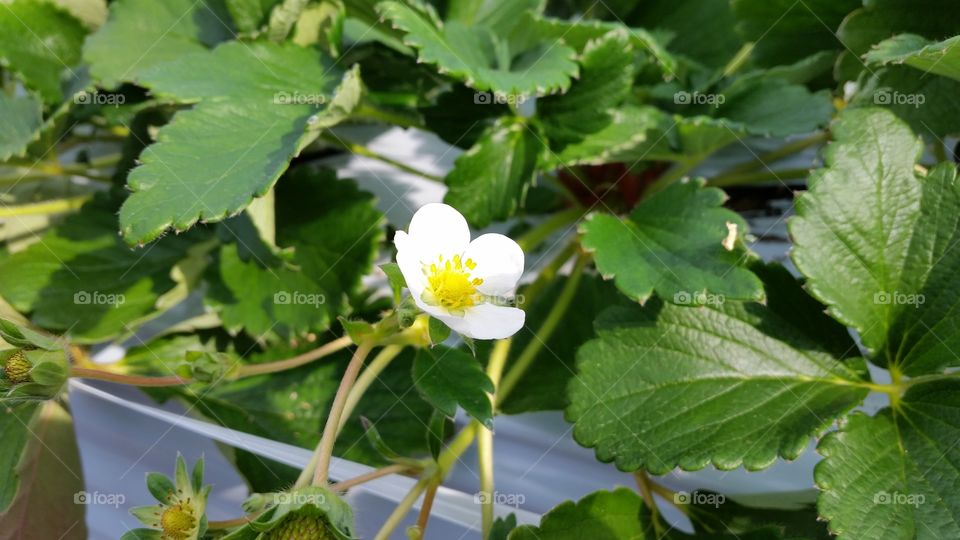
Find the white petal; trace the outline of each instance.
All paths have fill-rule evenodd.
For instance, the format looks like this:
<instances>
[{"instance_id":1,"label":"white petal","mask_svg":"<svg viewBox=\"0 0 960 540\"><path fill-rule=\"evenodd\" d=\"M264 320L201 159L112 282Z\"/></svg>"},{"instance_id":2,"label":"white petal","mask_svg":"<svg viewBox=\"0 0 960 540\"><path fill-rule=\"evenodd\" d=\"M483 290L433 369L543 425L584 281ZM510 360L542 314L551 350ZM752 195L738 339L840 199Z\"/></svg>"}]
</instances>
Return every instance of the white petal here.
<instances>
[{"instance_id":1,"label":"white petal","mask_svg":"<svg viewBox=\"0 0 960 540\"><path fill-rule=\"evenodd\" d=\"M471 338L485 340L504 339L513 335L523 327L525 320L525 312L521 309L490 304L481 304L467 309L463 317L459 317L448 314L444 315L440 314L434 315L458 333Z\"/></svg>"},{"instance_id":2,"label":"white petal","mask_svg":"<svg viewBox=\"0 0 960 540\"><path fill-rule=\"evenodd\" d=\"M485 234L471 241L464 254L464 259L471 259L478 265L471 273L471 277L483 279L483 284L476 288L483 294L493 296L512 296L524 269L524 253L518 244L513 240L501 234Z\"/></svg>"},{"instance_id":3,"label":"white petal","mask_svg":"<svg viewBox=\"0 0 960 540\"><path fill-rule=\"evenodd\" d=\"M397 263L407 283L407 286L415 297L419 297L426 285L426 278L423 273L420 253L411 240L408 234L402 231L397 231L394 238L394 242L397 248Z\"/></svg>"},{"instance_id":4,"label":"white petal","mask_svg":"<svg viewBox=\"0 0 960 540\"><path fill-rule=\"evenodd\" d=\"M436 255L443 255L448 258L461 253L466 249L470 242L470 233L468 225L464 217L453 207L439 203L430 203L420 208L413 217L407 232L411 244L419 251L422 258L436 259Z\"/></svg>"}]
</instances>

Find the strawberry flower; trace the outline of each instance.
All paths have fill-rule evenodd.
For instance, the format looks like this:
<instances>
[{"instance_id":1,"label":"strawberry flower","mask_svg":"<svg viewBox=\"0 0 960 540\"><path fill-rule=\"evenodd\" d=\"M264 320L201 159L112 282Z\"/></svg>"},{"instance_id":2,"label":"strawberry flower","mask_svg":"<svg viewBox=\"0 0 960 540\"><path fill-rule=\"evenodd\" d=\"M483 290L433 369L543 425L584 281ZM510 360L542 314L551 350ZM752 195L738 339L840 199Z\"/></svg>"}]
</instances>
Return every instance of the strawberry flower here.
<instances>
[{"instance_id":1,"label":"strawberry flower","mask_svg":"<svg viewBox=\"0 0 960 540\"><path fill-rule=\"evenodd\" d=\"M397 263L415 302L420 309L443 322L453 330L464 336L475 339L503 339L511 336L524 326L525 315L522 310L508 305L513 296L524 267L524 253L515 241L501 234L484 234L471 241L469 228L465 218L455 209L445 204L433 203L421 207L415 214L407 231L397 231L394 241L397 248Z\"/></svg>"}]
</instances>

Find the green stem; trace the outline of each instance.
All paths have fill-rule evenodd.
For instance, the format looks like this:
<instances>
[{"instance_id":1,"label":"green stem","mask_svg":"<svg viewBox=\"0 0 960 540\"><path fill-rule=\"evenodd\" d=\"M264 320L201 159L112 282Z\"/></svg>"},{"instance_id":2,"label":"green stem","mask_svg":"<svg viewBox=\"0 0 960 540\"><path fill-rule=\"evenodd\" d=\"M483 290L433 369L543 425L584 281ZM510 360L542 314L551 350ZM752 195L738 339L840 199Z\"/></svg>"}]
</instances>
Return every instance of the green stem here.
<instances>
[{"instance_id":1,"label":"green stem","mask_svg":"<svg viewBox=\"0 0 960 540\"><path fill-rule=\"evenodd\" d=\"M445 181L441 177L429 174L409 166L399 161L383 156L364 146L359 144L346 141L328 132L324 132L320 137L322 140L338 146L354 154L379 160L396 168L435 182L443 183Z\"/></svg>"},{"instance_id":2,"label":"green stem","mask_svg":"<svg viewBox=\"0 0 960 540\"><path fill-rule=\"evenodd\" d=\"M523 290L521 308L531 304L531 300L539 294L548 283L552 281L561 267L577 252L578 244L577 240L573 239L566 247L562 249L552 261L542 268L540 273L534 282L527 286Z\"/></svg>"},{"instance_id":3,"label":"green stem","mask_svg":"<svg viewBox=\"0 0 960 540\"><path fill-rule=\"evenodd\" d=\"M947 151L942 141L938 141L933 144L933 153L938 163L941 163L946 161L950 161L948 156Z\"/></svg>"},{"instance_id":4,"label":"green stem","mask_svg":"<svg viewBox=\"0 0 960 540\"><path fill-rule=\"evenodd\" d=\"M772 171L762 171L746 173L738 175L725 175L709 180L706 185L717 187L725 187L741 185L773 180L794 179L805 178L810 174L810 169L806 168L797 168Z\"/></svg>"},{"instance_id":5,"label":"green stem","mask_svg":"<svg viewBox=\"0 0 960 540\"><path fill-rule=\"evenodd\" d=\"M417 118L413 116L400 114L396 112L377 107L369 103L365 102L360 105L354 112L352 116L356 118L365 119L376 121L405 128L418 128L422 127L422 122Z\"/></svg>"},{"instance_id":6,"label":"green stem","mask_svg":"<svg viewBox=\"0 0 960 540\"><path fill-rule=\"evenodd\" d=\"M553 214L548 218L520 236L516 241L525 252L530 251L539 246L545 239L558 230L580 219L584 214L584 209L581 207L576 207Z\"/></svg>"},{"instance_id":7,"label":"green stem","mask_svg":"<svg viewBox=\"0 0 960 540\"><path fill-rule=\"evenodd\" d=\"M403 345L391 345L383 348L362 372L349 393L340 422L339 430L341 430L364 394L375 380L390 363L403 349Z\"/></svg>"},{"instance_id":8,"label":"green stem","mask_svg":"<svg viewBox=\"0 0 960 540\"><path fill-rule=\"evenodd\" d=\"M493 523L494 515L493 501L494 485L493 454L493 433L490 429L478 428L477 434L478 465L480 485L480 493L485 495L481 500L481 512L482 538L489 538ZM496 389L508 358L512 340L507 338L496 342L490 356L487 368L487 374ZM495 408L497 400L497 389L491 397L492 404Z\"/></svg>"},{"instance_id":9,"label":"green stem","mask_svg":"<svg viewBox=\"0 0 960 540\"><path fill-rule=\"evenodd\" d=\"M697 158L681 162L676 165L648 186L643 196L646 198L664 189L685 176L699 165L707 156L703 156Z\"/></svg>"},{"instance_id":10,"label":"green stem","mask_svg":"<svg viewBox=\"0 0 960 540\"><path fill-rule=\"evenodd\" d=\"M745 65L747 61L750 57L756 44L752 42L746 42L739 50L723 69L723 77L728 77L732 75Z\"/></svg>"},{"instance_id":11,"label":"green stem","mask_svg":"<svg viewBox=\"0 0 960 540\"><path fill-rule=\"evenodd\" d=\"M246 365L239 368L238 373L239 378L274 373L293 369L330 355L349 346L352 342L349 336L344 336L312 350L294 357L284 360L260 364Z\"/></svg>"},{"instance_id":12,"label":"green stem","mask_svg":"<svg viewBox=\"0 0 960 540\"><path fill-rule=\"evenodd\" d=\"M313 485L326 487L329 473L329 465L332 458L334 444L338 434L342 415L349 393L357 378L366 358L375 345L369 341L363 341L358 346L342 378L330 410L324 430L316 451L319 457L316 462L316 468L314 472Z\"/></svg>"},{"instance_id":13,"label":"green stem","mask_svg":"<svg viewBox=\"0 0 960 540\"><path fill-rule=\"evenodd\" d=\"M288 359L267 363L241 366L236 373L236 378L241 378L278 372L293 369L327 356L348 346L352 343L349 337L344 336L308 352ZM179 386L192 383L191 379L174 375L168 376L144 376L119 373L92 367L72 366L70 375L74 377L107 381L141 387L160 387Z\"/></svg>"},{"instance_id":14,"label":"green stem","mask_svg":"<svg viewBox=\"0 0 960 540\"><path fill-rule=\"evenodd\" d=\"M772 151L761 154L752 160L733 167L722 173L713 179L713 182L724 182L726 177L731 176L739 176L745 173L750 172L767 167L784 158L795 154L814 146L821 144L827 141L829 137L829 133L825 132L820 132L809 137L792 142Z\"/></svg>"},{"instance_id":15,"label":"green stem","mask_svg":"<svg viewBox=\"0 0 960 540\"><path fill-rule=\"evenodd\" d=\"M659 509L653 497L652 481L646 473L642 470L634 473L634 475L637 485L645 504L650 510L656 538L662 538L663 528L660 519Z\"/></svg>"},{"instance_id":16,"label":"green stem","mask_svg":"<svg viewBox=\"0 0 960 540\"><path fill-rule=\"evenodd\" d=\"M176 376L156 377L122 374L94 368L88 368L76 366L71 366L70 373L71 377L100 380L124 384L141 387L162 387L177 386L188 384L190 380Z\"/></svg>"},{"instance_id":17,"label":"green stem","mask_svg":"<svg viewBox=\"0 0 960 540\"><path fill-rule=\"evenodd\" d=\"M94 196L91 194L68 198L51 200L38 203L9 206L0 208L0 218L6 218L18 216L39 215L47 215L61 213L71 211L79 208Z\"/></svg>"},{"instance_id":18,"label":"green stem","mask_svg":"<svg viewBox=\"0 0 960 540\"><path fill-rule=\"evenodd\" d=\"M373 540L388 540L396 528L407 515L420 496L428 487L432 481L431 477L425 476L420 479L396 507Z\"/></svg>"},{"instance_id":19,"label":"green stem","mask_svg":"<svg viewBox=\"0 0 960 540\"><path fill-rule=\"evenodd\" d=\"M393 464L369 472L350 479L335 483L330 486L330 491L338 493L345 492L358 485L386 476L394 474L400 474L409 471L412 467L402 464Z\"/></svg>"},{"instance_id":20,"label":"green stem","mask_svg":"<svg viewBox=\"0 0 960 540\"><path fill-rule=\"evenodd\" d=\"M578 259L571 273L546 318L536 333L537 339L531 340L507 372L497 390L497 402L501 404L516 386L523 375L536 358L540 351L553 334L570 305L576 293L584 270L589 260L589 256L581 255Z\"/></svg>"},{"instance_id":21,"label":"green stem","mask_svg":"<svg viewBox=\"0 0 960 540\"><path fill-rule=\"evenodd\" d=\"M420 512L417 520L414 539L420 540L424 537L426 528L428 524L433 504L439 485L435 480L428 485L426 490Z\"/></svg>"}]
</instances>

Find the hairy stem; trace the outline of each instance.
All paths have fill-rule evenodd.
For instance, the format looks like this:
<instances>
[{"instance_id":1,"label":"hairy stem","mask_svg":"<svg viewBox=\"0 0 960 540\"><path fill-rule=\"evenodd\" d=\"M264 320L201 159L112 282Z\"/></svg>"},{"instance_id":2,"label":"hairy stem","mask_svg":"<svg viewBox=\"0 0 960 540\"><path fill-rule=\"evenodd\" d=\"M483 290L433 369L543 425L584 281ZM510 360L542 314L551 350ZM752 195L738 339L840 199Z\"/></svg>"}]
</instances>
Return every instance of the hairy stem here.
<instances>
[{"instance_id":1,"label":"hairy stem","mask_svg":"<svg viewBox=\"0 0 960 540\"><path fill-rule=\"evenodd\" d=\"M343 336L305 353L283 360L261 364L245 365L239 368L238 373L238 377L245 377L280 372L296 368L307 364L330 355L349 346L352 342L349 336Z\"/></svg>"},{"instance_id":2,"label":"hairy stem","mask_svg":"<svg viewBox=\"0 0 960 540\"><path fill-rule=\"evenodd\" d=\"M485 495L481 500L481 521L483 538L488 538L493 524L493 502L494 484L493 453L493 432L485 428L477 428L478 467L480 480L480 493ZM511 339L504 339L496 342L490 356L487 368L487 374L496 388L491 398L492 404L495 408L498 398L498 387L509 353L512 341Z\"/></svg>"},{"instance_id":3,"label":"hairy stem","mask_svg":"<svg viewBox=\"0 0 960 540\"><path fill-rule=\"evenodd\" d=\"M516 386L522 376L533 362L544 345L550 338L568 309L574 297L589 257L581 255L578 259L559 295L543 323L537 331L538 338L530 341L507 372L497 390L497 402L501 404Z\"/></svg>"},{"instance_id":4,"label":"hairy stem","mask_svg":"<svg viewBox=\"0 0 960 540\"><path fill-rule=\"evenodd\" d=\"M421 539L424 537L428 523L434 499L439 486L436 481L430 483L427 487L418 517L416 525L416 538Z\"/></svg>"},{"instance_id":5,"label":"hairy stem","mask_svg":"<svg viewBox=\"0 0 960 540\"><path fill-rule=\"evenodd\" d=\"M6 218L18 216L37 215L46 215L66 212L77 209L92 198L93 194L88 194L75 197L51 200L38 203L8 206L0 208L0 218Z\"/></svg>"},{"instance_id":6,"label":"hairy stem","mask_svg":"<svg viewBox=\"0 0 960 540\"><path fill-rule=\"evenodd\" d=\"M354 487L373 480L390 475L403 473L412 470L408 465L395 464L389 465L350 479L335 483L330 486L330 490L334 492L344 492Z\"/></svg>"},{"instance_id":7,"label":"hairy stem","mask_svg":"<svg viewBox=\"0 0 960 540\"><path fill-rule=\"evenodd\" d=\"M100 380L124 384L141 387L159 387L178 386L191 383L191 380L175 376L168 376L158 377L131 375L113 372L100 369L72 366L70 372L70 376L80 378Z\"/></svg>"},{"instance_id":8,"label":"hairy stem","mask_svg":"<svg viewBox=\"0 0 960 540\"><path fill-rule=\"evenodd\" d=\"M339 425L338 430L342 430L346 422L350 417L363 395L376 379L390 363L403 349L403 345L390 345L382 349L362 372L349 392L342 416Z\"/></svg>"},{"instance_id":9,"label":"hairy stem","mask_svg":"<svg viewBox=\"0 0 960 540\"><path fill-rule=\"evenodd\" d=\"M810 169L806 168L793 168L795 169L774 170L751 172L738 175L728 175L714 178L708 181L706 185L717 187L725 187L741 185L773 180L794 179L806 178L810 173Z\"/></svg>"},{"instance_id":10,"label":"hairy stem","mask_svg":"<svg viewBox=\"0 0 960 540\"><path fill-rule=\"evenodd\" d=\"M575 207L552 215L548 218L519 237L516 241L525 252L530 251L537 247L553 233L579 220L583 215L585 210L581 207Z\"/></svg>"},{"instance_id":11,"label":"hairy stem","mask_svg":"<svg viewBox=\"0 0 960 540\"><path fill-rule=\"evenodd\" d=\"M356 381L365 359L374 347L373 342L363 341L359 345L349 363L337 391L319 444L316 451L318 457L313 479L313 485L326 487L328 478L329 466L332 456L334 444L339 430L342 415L350 390Z\"/></svg>"},{"instance_id":12,"label":"hairy stem","mask_svg":"<svg viewBox=\"0 0 960 540\"><path fill-rule=\"evenodd\" d=\"M714 182L725 182L725 177L732 176L738 176L745 173L765 168L784 158L806 150L806 149L823 143L827 141L829 137L829 133L825 132L819 132L809 137L792 142L772 151L761 154L751 161L746 162L733 167L722 173L713 179Z\"/></svg>"},{"instance_id":13,"label":"hairy stem","mask_svg":"<svg viewBox=\"0 0 960 540\"><path fill-rule=\"evenodd\" d=\"M325 132L319 137L325 141L334 144L354 154L378 160L391 166L404 171L435 182L443 183L443 178L421 171L401 162L377 153L367 147L359 144L344 140L329 132Z\"/></svg>"},{"instance_id":14,"label":"hairy stem","mask_svg":"<svg viewBox=\"0 0 960 540\"><path fill-rule=\"evenodd\" d=\"M291 358L274 362L241 366L237 372L237 378L273 373L293 369L327 356L346 347L352 343L349 337L344 336L315 349ZM70 375L74 377L101 380L141 387L155 387L178 386L193 383L191 379L174 375L168 376L145 376L125 374L93 367L84 367L77 365L71 367Z\"/></svg>"}]
</instances>

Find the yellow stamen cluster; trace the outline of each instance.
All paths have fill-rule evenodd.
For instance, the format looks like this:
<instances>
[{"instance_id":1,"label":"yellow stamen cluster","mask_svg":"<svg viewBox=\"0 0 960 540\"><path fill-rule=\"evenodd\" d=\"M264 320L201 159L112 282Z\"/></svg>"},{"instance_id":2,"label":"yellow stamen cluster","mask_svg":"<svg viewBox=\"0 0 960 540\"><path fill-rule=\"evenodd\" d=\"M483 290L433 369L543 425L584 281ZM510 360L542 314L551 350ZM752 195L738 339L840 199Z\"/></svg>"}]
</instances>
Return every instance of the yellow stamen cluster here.
<instances>
[{"instance_id":1,"label":"yellow stamen cluster","mask_svg":"<svg viewBox=\"0 0 960 540\"><path fill-rule=\"evenodd\" d=\"M181 502L178 503L165 509L160 519L160 526L163 532L163 540L184 540L189 538L197 524L193 509L189 502Z\"/></svg>"},{"instance_id":2,"label":"yellow stamen cluster","mask_svg":"<svg viewBox=\"0 0 960 540\"><path fill-rule=\"evenodd\" d=\"M24 383L30 381L30 370L33 368L23 352L18 350L9 357L3 369L4 375L7 380L14 384Z\"/></svg>"},{"instance_id":3,"label":"yellow stamen cluster","mask_svg":"<svg viewBox=\"0 0 960 540\"><path fill-rule=\"evenodd\" d=\"M442 307L454 314L462 314L465 308L481 303L482 295L477 292L476 288L482 284L483 280L479 278L471 278L470 272L476 268L476 263L471 259L463 260L460 255L456 255L451 259L445 260L441 254L436 263L425 265L423 270L429 286L424 290L422 298L428 304Z\"/></svg>"}]
</instances>

